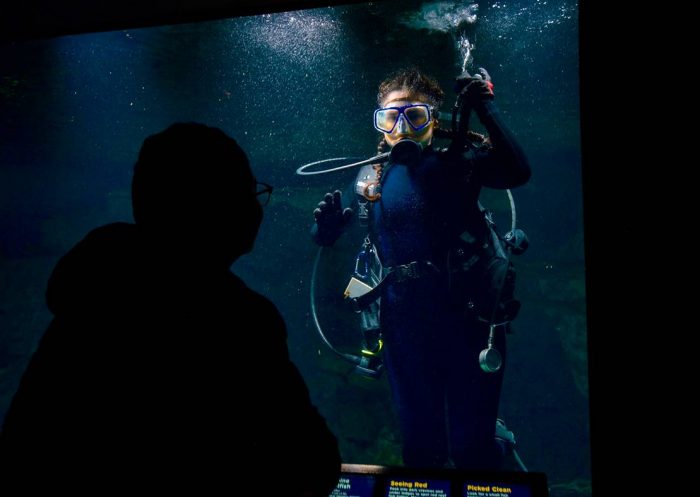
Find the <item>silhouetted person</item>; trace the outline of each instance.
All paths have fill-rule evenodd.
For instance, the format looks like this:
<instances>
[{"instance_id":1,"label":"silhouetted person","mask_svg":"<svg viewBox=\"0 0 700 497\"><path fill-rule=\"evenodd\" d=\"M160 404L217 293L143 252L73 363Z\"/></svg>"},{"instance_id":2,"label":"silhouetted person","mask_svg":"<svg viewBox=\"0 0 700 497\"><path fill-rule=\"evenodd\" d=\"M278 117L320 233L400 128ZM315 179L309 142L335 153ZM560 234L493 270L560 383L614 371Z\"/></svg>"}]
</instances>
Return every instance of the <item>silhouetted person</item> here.
<instances>
[{"instance_id":1,"label":"silhouetted person","mask_svg":"<svg viewBox=\"0 0 700 497\"><path fill-rule=\"evenodd\" d=\"M257 495L327 495L334 488L341 468L337 442L312 403L301 375L289 359L284 322L273 303L251 290L229 270L232 262L252 249L263 215L260 194L268 196L271 188L256 182L243 149L219 129L190 123L176 124L144 141L134 170L132 200L135 224L117 223L94 229L59 261L48 283L47 300L53 319L29 365L8 412L0 440L3 496L10 485L88 491L97 495L114 488L135 490L214 489L220 494L239 495L249 485L258 486Z\"/></svg>"}]
</instances>

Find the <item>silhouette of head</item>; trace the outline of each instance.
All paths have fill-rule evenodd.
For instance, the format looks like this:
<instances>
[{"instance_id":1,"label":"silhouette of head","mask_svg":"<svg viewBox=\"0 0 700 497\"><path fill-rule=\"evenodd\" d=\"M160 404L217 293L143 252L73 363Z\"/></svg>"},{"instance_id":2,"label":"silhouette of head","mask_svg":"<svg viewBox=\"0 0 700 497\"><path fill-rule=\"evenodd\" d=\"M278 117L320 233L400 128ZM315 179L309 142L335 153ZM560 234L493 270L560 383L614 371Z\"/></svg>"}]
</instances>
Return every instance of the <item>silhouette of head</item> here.
<instances>
[{"instance_id":1,"label":"silhouette of head","mask_svg":"<svg viewBox=\"0 0 700 497\"><path fill-rule=\"evenodd\" d=\"M251 250L262 219L262 209L255 195L256 181L250 168L248 158L236 141L219 129L196 123L176 123L164 130L145 139L135 165L132 183L132 203L135 222L148 236L167 245L166 250L201 259L203 263L225 264L229 266L241 255Z\"/></svg>"}]
</instances>

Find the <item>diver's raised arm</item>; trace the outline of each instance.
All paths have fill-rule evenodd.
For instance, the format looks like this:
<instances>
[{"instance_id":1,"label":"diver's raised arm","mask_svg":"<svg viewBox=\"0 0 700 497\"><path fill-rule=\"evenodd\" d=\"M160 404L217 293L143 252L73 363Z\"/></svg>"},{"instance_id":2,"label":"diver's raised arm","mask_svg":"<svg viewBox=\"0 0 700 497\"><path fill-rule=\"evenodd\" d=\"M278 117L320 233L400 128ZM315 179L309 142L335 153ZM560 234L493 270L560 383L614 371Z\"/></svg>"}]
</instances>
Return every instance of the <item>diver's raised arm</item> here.
<instances>
[{"instance_id":1,"label":"diver's raised arm","mask_svg":"<svg viewBox=\"0 0 700 497\"><path fill-rule=\"evenodd\" d=\"M498 110L493 101L485 101L483 104L475 107L476 113L487 130L493 147L490 151L491 160L486 161L478 167L479 176L483 185L492 188L513 188L527 183L531 175L531 168L522 149L511 132L503 123Z\"/></svg>"},{"instance_id":2,"label":"diver's raised arm","mask_svg":"<svg viewBox=\"0 0 700 497\"><path fill-rule=\"evenodd\" d=\"M513 135L503 121L494 100L493 86L489 74L482 68L477 76L473 77L465 86L464 91L469 102L487 131L491 142L492 147L477 153L476 170L482 185L493 188L512 188L526 184L531 175L531 168L522 149Z\"/></svg>"}]
</instances>

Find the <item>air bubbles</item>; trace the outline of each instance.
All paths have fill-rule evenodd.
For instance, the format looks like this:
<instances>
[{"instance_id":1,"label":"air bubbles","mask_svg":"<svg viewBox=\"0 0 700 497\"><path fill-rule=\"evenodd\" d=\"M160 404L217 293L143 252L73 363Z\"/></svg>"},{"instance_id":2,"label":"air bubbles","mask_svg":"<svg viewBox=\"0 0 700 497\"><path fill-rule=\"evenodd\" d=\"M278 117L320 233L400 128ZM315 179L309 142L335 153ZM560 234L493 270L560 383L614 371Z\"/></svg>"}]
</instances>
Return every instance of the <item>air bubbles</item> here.
<instances>
[{"instance_id":1,"label":"air bubbles","mask_svg":"<svg viewBox=\"0 0 700 497\"><path fill-rule=\"evenodd\" d=\"M254 41L293 62L306 66L316 64L329 52L337 52L338 45L342 39L342 27L331 11L310 10L275 14L269 14L261 18L252 18L247 22L251 37Z\"/></svg>"},{"instance_id":2,"label":"air bubbles","mask_svg":"<svg viewBox=\"0 0 700 497\"><path fill-rule=\"evenodd\" d=\"M443 2L433 2L422 5L419 11L402 16L398 20L401 24L414 29L425 29L443 32L451 32L464 25L474 24L477 20L478 8L478 4L474 3L463 4L459 2L441 1Z\"/></svg>"}]
</instances>

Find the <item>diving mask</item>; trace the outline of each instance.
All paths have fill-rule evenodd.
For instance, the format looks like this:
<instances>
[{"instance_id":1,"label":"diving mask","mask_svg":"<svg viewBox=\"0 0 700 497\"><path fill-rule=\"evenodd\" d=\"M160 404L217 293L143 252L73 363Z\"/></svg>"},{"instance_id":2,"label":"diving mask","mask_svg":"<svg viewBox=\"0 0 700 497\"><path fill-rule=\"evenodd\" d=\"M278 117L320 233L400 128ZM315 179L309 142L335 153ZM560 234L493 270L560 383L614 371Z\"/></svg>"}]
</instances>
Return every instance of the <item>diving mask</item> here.
<instances>
[{"instance_id":1,"label":"diving mask","mask_svg":"<svg viewBox=\"0 0 700 497\"><path fill-rule=\"evenodd\" d=\"M427 127L431 121L431 108L429 105L420 103L413 103L398 107L388 107L375 110L374 115L374 126L378 131L391 134L398 127L398 133L407 133L420 131Z\"/></svg>"}]
</instances>

